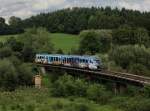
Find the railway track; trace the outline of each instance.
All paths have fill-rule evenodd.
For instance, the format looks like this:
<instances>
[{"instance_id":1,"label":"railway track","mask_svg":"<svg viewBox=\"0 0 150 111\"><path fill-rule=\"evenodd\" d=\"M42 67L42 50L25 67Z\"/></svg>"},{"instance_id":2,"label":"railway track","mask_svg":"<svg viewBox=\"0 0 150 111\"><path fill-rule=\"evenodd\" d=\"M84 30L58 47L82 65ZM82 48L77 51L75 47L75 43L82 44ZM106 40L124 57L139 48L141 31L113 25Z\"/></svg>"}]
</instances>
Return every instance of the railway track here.
<instances>
[{"instance_id":1,"label":"railway track","mask_svg":"<svg viewBox=\"0 0 150 111\"><path fill-rule=\"evenodd\" d=\"M142 76L137 75L133 74L126 73L118 72L111 71L107 71L104 73L108 73L115 76L120 78L125 79L136 82L147 85L150 85L150 77Z\"/></svg>"},{"instance_id":2,"label":"railway track","mask_svg":"<svg viewBox=\"0 0 150 111\"><path fill-rule=\"evenodd\" d=\"M96 71L84 69L75 68L71 67L64 66L50 65L36 64L36 65L44 67L50 67L62 69L75 71L79 71L81 72L93 74L99 76L105 76L119 79L133 82L138 83L144 85L150 85L150 77L136 75L132 74L119 72L109 71Z\"/></svg>"}]
</instances>

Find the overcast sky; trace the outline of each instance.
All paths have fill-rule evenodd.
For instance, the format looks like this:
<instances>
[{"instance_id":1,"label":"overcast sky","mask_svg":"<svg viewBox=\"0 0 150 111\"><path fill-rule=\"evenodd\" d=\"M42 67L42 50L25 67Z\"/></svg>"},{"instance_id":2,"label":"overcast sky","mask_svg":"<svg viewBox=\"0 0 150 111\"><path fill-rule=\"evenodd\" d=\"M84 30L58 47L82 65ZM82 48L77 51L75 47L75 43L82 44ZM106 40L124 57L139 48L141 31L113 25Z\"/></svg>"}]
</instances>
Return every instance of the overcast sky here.
<instances>
[{"instance_id":1,"label":"overcast sky","mask_svg":"<svg viewBox=\"0 0 150 111\"><path fill-rule=\"evenodd\" d=\"M124 7L130 9L138 10L143 11L150 11L150 0L0 0L0 16L5 18L8 20L9 17L11 16L15 16L23 18L23 19L39 13L42 12L53 11L59 9L71 7L86 7L97 6L101 7L101 6L105 7L106 6L117 7L119 8Z\"/></svg>"}]
</instances>

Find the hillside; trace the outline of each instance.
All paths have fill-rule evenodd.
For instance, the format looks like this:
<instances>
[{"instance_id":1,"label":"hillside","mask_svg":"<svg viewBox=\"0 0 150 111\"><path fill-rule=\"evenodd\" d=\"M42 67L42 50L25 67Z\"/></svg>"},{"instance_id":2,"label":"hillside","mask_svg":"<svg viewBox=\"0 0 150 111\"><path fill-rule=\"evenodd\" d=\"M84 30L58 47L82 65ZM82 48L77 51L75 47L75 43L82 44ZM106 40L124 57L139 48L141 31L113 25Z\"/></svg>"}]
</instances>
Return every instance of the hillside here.
<instances>
[{"instance_id":1,"label":"hillside","mask_svg":"<svg viewBox=\"0 0 150 111\"><path fill-rule=\"evenodd\" d=\"M79 44L79 37L76 35L67 34L59 33L53 33L52 35L51 33L52 40L51 38L53 45L54 43L54 47L56 50L61 49L62 49L64 53L66 53L70 52L71 48L77 48Z\"/></svg>"},{"instance_id":2,"label":"hillside","mask_svg":"<svg viewBox=\"0 0 150 111\"><path fill-rule=\"evenodd\" d=\"M79 37L76 35L69 34L59 33L52 33L51 36L51 40L54 45L54 47L56 50L61 49L62 49L64 53L66 53L70 52L72 48L77 48L79 44ZM4 36L0 36L0 42L4 42L10 37L16 37L19 35L6 35Z\"/></svg>"}]
</instances>

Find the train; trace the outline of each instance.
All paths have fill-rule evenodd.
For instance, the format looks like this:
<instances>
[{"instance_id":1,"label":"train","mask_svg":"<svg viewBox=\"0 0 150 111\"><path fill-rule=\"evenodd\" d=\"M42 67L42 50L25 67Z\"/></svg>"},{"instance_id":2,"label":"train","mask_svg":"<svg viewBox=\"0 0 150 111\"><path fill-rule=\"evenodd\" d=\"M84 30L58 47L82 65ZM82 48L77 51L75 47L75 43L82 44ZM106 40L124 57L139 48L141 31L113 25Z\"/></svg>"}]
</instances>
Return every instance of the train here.
<instances>
[{"instance_id":1,"label":"train","mask_svg":"<svg viewBox=\"0 0 150 111\"><path fill-rule=\"evenodd\" d=\"M100 70L102 67L102 63L100 59L101 58L99 58L95 56L85 56L73 55L69 55L53 54L36 54L35 61L35 63L40 64L58 65L60 65L70 67L80 68L85 69L96 70Z\"/></svg>"}]
</instances>

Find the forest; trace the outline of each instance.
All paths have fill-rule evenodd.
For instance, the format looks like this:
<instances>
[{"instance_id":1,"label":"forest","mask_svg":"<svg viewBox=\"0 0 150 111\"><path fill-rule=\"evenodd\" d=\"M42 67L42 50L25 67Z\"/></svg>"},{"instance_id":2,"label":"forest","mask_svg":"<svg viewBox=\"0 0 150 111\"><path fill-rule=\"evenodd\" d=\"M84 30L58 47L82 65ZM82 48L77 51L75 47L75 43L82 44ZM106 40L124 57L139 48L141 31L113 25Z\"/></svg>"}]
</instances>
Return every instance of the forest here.
<instances>
[{"instance_id":1,"label":"forest","mask_svg":"<svg viewBox=\"0 0 150 111\"><path fill-rule=\"evenodd\" d=\"M119 8L111 9L110 7L102 8L93 8L95 7L89 8L80 8L74 7L76 8L69 8L47 13L42 13L38 15L22 20L20 18L12 16L9 20L9 25L6 24L4 19L2 17L0 20L0 26L1 26L0 30L0 34L7 34L22 33L24 29L34 27L43 27L47 29L48 31L53 32L58 32L76 34L80 33L82 30L93 29L115 29L121 26L122 25L128 25L132 27L141 27L147 29L150 34L150 12L143 12L125 9L126 8L118 9Z\"/></svg>"}]
</instances>

